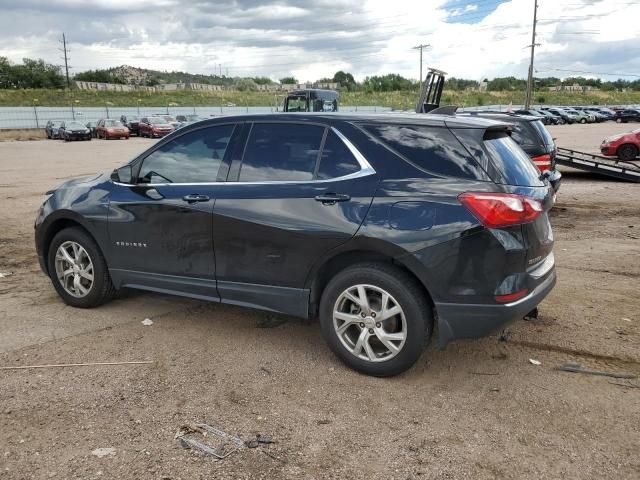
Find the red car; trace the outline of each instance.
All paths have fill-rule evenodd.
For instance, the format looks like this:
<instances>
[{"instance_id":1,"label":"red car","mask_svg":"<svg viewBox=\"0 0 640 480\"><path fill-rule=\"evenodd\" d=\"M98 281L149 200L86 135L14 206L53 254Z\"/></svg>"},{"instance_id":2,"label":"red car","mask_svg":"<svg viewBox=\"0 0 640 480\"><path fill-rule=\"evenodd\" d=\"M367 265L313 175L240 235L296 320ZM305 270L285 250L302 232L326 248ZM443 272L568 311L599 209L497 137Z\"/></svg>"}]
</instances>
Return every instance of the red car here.
<instances>
[{"instance_id":1,"label":"red car","mask_svg":"<svg viewBox=\"0 0 640 480\"><path fill-rule=\"evenodd\" d=\"M164 118L159 116L153 117L143 117L139 122L139 136L144 137L162 137L174 131L176 129Z\"/></svg>"},{"instance_id":2,"label":"red car","mask_svg":"<svg viewBox=\"0 0 640 480\"><path fill-rule=\"evenodd\" d=\"M631 132L616 135L608 137L603 141L600 147L601 153L606 156L617 156L620 160L625 161L634 160L638 155L640 151L640 128Z\"/></svg>"},{"instance_id":3,"label":"red car","mask_svg":"<svg viewBox=\"0 0 640 480\"><path fill-rule=\"evenodd\" d=\"M96 138L102 138L106 140L116 138L124 138L129 139L130 133L128 128L123 125L120 121L112 119L102 119L97 123L96 130Z\"/></svg>"}]
</instances>

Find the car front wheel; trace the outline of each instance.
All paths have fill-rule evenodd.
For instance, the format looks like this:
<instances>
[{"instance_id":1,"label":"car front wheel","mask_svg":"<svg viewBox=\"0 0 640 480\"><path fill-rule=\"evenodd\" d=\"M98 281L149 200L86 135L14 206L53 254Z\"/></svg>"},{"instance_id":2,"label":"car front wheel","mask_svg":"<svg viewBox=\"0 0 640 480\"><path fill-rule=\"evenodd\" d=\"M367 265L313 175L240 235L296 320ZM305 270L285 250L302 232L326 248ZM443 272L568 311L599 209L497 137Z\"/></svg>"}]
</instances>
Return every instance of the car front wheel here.
<instances>
[{"instance_id":1,"label":"car front wheel","mask_svg":"<svg viewBox=\"0 0 640 480\"><path fill-rule=\"evenodd\" d=\"M62 230L55 235L50 245L48 253L48 271L55 289L66 304L81 308L89 308L98 306L110 300L115 292L104 257L94 240L83 230L79 228L73 227Z\"/></svg>"},{"instance_id":2,"label":"car front wheel","mask_svg":"<svg viewBox=\"0 0 640 480\"><path fill-rule=\"evenodd\" d=\"M618 158L623 161L627 161L634 160L638 155L638 148L631 144L626 144L619 147L617 153Z\"/></svg>"},{"instance_id":3,"label":"car front wheel","mask_svg":"<svg viewBox=\"0 0 640 480\"><path fill-rule=\"evenodd\" d=\"M334 353L348 366L360 372L380 377L396 375L408 369L418 360L431 333L433 321L432 310L423 290L414 278L405 272L390 265L371 263L357 265L342 271L331 280L323 293L320 304L320 320L323 336Z\"/></svg>"}]
</instances>

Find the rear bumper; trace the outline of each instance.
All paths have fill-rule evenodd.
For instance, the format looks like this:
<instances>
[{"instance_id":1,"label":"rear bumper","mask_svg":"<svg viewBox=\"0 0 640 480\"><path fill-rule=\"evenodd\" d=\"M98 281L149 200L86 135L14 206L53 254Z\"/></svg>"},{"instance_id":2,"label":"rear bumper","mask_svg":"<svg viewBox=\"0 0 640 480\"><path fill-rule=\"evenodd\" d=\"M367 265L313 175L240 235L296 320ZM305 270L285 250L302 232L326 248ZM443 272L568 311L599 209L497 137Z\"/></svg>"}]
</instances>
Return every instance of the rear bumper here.
<instances>
[{"instance_id":1,"label":"rear bumper","mask_svg":"<svg viewBox=\"0 0 640 480\"><path fill-rule=\"evenodd\" d=\"M555 265L553 266L538 285L525 297L509 304L471 304L435 303L438 321L438 345L442 348L451 341L457 339L482 337L498 331L511 322L522 318L536 307L549 293L555 285L556 281Z\"/></svg>"}]
</instances>

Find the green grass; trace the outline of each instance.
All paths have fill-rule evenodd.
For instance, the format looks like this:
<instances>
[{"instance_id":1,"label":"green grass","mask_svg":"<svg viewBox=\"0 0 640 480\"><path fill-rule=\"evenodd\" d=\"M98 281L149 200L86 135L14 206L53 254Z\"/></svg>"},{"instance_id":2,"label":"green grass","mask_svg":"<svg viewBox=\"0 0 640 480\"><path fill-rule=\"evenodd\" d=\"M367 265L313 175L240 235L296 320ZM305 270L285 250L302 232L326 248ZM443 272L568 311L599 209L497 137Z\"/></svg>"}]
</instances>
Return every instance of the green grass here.
<instances>
[{"instance_id":1,"label":"green grass","mask_svg":"<svg viewBox=\"0 0 640 480\"><path fill-rule=\"evenodd\" d=\"M260 92L208 92L186 91L160 92L125 92L66 90L25 89L27 90L0 90L0 106L68 106L73 104L79 107L114 106L166 106L171 104L179 106L223 106L231 103L240 106L265 106L274 105L275 99L273 94ZM534 103L539 103L539 98L544 97L544 104L571 105L619 105L640 103L640 92L607 92L599 91L589 93L565 92L534 92ZM340 103L344 105L373 106L382 106L405 110L414 108L418 92L406 91L392 92L341 92ZM500 104L522 104L524 100L524 91L506 92L467 92L445 91L441 103L468 106Z\"/></svg>"}]
</instances>

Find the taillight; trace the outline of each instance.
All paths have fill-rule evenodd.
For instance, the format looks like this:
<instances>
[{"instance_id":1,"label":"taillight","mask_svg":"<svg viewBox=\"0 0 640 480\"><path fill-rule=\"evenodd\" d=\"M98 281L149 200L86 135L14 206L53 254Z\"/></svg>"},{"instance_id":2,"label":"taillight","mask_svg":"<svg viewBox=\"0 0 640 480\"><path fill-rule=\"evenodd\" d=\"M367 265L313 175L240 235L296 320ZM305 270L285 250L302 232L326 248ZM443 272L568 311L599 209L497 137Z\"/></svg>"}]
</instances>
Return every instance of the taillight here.
<instances>
[{"instance_id":1,"label":"taillight","mask_svg":"<svg viewBox=\"0 0 640 480\"><path fill-rule=\"evenodd\" d=\"M536 156L531 158L532 162L536 165L541 172L551 170L552 163L551 154L543 154L545 155Z\"/></svg>"},{"instance_id":2,"label":"taillight","mask_svg":"<svg viewBox=\"0 0 640 480\"><path fill-rule=\"evenodd\" d=\"M502 303L508 303L519 299L523 297L528 293L528 289L524 289L516 292L504 295L499 295L495 296L495 300Z\"/></svg>"},{"instance_id":3,"label":"taillight","mask_svg":"<svg viewBox=\"0 0 640 480\"><path fill-rule=\"evenodd\" d=\"M497 228L526 223L532 221L540 215L544 211L542 203L538 200L522 195L515 194L497 193L465 192L457 197L464 206L487 228Z\"/></svg>"}]
</instances>

